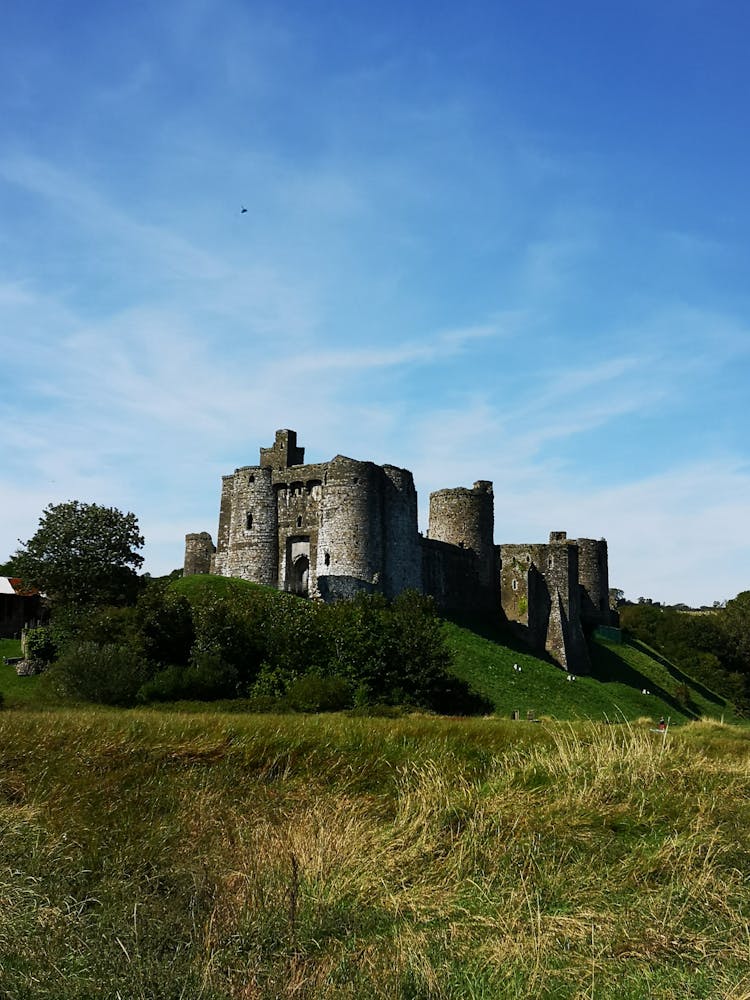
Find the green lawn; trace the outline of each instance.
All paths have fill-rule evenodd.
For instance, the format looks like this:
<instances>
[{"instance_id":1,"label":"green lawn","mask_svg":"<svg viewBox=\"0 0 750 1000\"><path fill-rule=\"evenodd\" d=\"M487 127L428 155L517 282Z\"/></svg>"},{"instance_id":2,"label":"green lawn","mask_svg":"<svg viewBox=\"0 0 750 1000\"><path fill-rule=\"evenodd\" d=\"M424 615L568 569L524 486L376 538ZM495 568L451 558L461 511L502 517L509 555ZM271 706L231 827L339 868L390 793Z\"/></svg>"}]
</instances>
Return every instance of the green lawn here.
<instances>
[{"instance_id":1,"label":"green lawn","mask_svg":"<svg viewBox=\"0 0 750 1000\"><path fill-rule=\"evenodd\" d=\"M0 639L0 693L3 697L5 709L17 706L31 706L47 704L49 698L44 691L40 689L41 676L26 677L19 677L16 672L15 667L4 663L3 658L15 658L21 655L21 641L9 639Z\"/></svg>"}]
</instances>

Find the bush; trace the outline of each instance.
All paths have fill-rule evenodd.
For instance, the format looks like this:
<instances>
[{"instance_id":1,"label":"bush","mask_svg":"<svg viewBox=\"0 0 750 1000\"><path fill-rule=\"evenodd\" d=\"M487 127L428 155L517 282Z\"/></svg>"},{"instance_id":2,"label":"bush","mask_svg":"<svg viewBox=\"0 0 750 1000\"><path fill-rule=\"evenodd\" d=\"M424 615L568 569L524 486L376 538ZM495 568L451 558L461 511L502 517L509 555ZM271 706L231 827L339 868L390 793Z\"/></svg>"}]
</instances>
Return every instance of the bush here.
<instances>
[{"instance_id":1,"label":"bush","mask_svg":"<svg viewBox=\"0 0 750 1000\"><path fill-rule=\"evenodd\" d=\"M352 706L354 700L351 686L344 678L336 676L324 677L314 673L308 673L293 681L288 687L285 700L291 710L303 712L318 712L339 711Z\"/></svg>"},{"instance_id":2,"label":"bush","mask_svg":"<svg viewBox=\"0 0 750 1000\"><path fill-rule=\"evenodd\" d=\"M238 674L234 667L224 662L217 653L198 653L190 666L186 667L172 665L160 671L150 680L143 684L138 693L138 699L145 702L154 701L201 700L210 701L237 696Z\"/></svg>"},{"instance_id":3,"label":"bush","mask_svg":"<svg viewBox=\"0 0 750 1000\"><path fill-rule=\"evenodd\" d=\"M185 596L168 592L166 583L161 580L150 584L138 601L135 612L139 640L146 658L156 664L168 664L187 665L195 638L195 632L191 607Z\"/></svg>"},{"instance_id":4,"label":"bush","mask_svg":"<svg viewBox=\"0 0 750 1000\"><path fill-rule=\"evenodd\" d=\"M147 678L148 666L141 655L132 646L83 642L66 648L50 672L50 683L57 694L102 704L127 706L135 703L138 691Z\"/></svg>"},{"instance_id":5,"label":"bush","mask_svg":"<svg viewBox=\"0 0 750 1000\"><path fill-rule=\"evenodd\" d=\"M47 665L56 659L59 651L58 644L58 639L53 628L48 626L28 630L25 637L25 655L27 659Z\"/></svg>"}]
</instances>

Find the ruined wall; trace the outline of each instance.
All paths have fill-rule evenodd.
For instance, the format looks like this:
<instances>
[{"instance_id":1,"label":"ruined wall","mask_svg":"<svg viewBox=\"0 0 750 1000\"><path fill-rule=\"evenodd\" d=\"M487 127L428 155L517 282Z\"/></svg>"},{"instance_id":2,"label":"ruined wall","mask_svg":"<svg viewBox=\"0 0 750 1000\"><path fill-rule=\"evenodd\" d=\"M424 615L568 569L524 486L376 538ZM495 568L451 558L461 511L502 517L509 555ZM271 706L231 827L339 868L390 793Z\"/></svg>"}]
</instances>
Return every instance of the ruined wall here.
<instances>
[{"instance_id":1,"label":"ruined wall","mask_svg":"<svg viewBox=\"0 0 750 1000\"><path fill-rule=\"evenodd\" d=\"M567 540L565 532L552 532L549 544L516 544L500 546L500 585L502 610L531 648L546 652L568 669L581 674L589 670L588 652L580 623L580 591L578 581L578 549L576 544Z\"/></svg>"},{"instance_id":2,"label":"ruined wall","mask_svg":"<svg viewBox=\"0 0 750 1000\"><path fill-rule=\"evenodd\" d=\"M447 611L474 612L487 611L492 595L480 582L476 558L473 551L431 538L420 538L423 592L433 597L438 607Z\"/></svg>"},{"instance_id":3,"label":"ruined wall","mask_svg":"<svg viewBox=\"0 0 750 1000\"><path fill-rule=\"evenodd\" d=\"M408 589L422 590L422 563L418 522L417 493L411 472L391 465L382 466L384 497L384 537L383 548L384 560L383 591L389 598Z\"/></svg>"},{"instance_id":4,"label":"ruined wall","mask_svg":"<svg viewBox=\"0 0 750 1000\"><path fill-rule=\"evenodd\" d=\"M185 538L185 555L183 571L184 576L199 574L207 574L211 572L212 560L215 550L211 536L208 532L188 533Z\"/></svg>"}]
</instances>

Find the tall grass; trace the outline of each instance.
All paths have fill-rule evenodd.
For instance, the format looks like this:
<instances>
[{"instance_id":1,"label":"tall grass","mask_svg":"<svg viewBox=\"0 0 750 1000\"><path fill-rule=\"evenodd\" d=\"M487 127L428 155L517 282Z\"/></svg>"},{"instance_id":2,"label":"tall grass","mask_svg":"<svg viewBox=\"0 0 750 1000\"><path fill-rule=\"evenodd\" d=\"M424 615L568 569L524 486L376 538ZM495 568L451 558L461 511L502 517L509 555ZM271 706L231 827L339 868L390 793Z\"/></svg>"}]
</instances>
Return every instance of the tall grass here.
<instances>
[{"instance_id":1,"label":"tall grass","mask_svg":"<svg viewBox=\"0 0 750 1000\"><path fill-rule=\"evenodd\" d=\"M748 885L750 762L748 733L726 726L694 724L661 737L645 725L511 724L497 720L379 719L207 716L104 711L1 714L0 995L16 998L142 997L155 998L592 998L747 997L750 938Z\"/></svg>"}]
</instances>

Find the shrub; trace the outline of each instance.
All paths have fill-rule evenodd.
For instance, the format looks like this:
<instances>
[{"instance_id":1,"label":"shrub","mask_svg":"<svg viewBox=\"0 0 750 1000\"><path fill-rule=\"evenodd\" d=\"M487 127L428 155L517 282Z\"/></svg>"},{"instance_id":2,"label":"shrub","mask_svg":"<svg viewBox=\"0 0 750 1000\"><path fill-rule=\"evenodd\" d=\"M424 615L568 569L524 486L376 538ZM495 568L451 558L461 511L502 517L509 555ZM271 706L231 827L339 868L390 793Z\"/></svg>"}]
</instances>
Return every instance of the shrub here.
<instances>
[{"instance_id":1,"label":"shrub","mask_svg":"<svg viewBox=\"0 0 750 1000\"><path fill-rule=\"evenodd\" d=\"M139 640L146 658L157 664L168 664L187 665L195 638L195 632L191 607L185 596L168 592L164 581L152 582L140 597L135 612Z\"/></svg>"},{"instance_id":2,"label":"shrub","mask_svg":"<svg viewBox=\"0 0 750 1000\"><path fill-rule=\"evenodd\" d=\"M96 703L125 706L134 704L140 687L147 678L148 667L140 653L131 646L83 642L66 648L50 672L50 683L58 694Z\"/></svg>"},{"instance_id":3,"label":"shrub","mask_svg":"<svg viewBox=\"0 0 750 1000\"><path fill-rule=\"evenodd\" d=\"M193 663L187 667L172 665L156 673L154 677L141 686L137 696L140 701L215 700L234 697L237 693L238 675L234 667L224 662L217 653L197 653Z\"/></svg>"},{"instance_id":4,"label":"shrub","mask_svg":"<svg viewBox=\"0 0 750 1000\"><path fill-rule=\"evenodd\" d=\"M55 660L58 654L58 638L50 625L30 630L25 635L25 654L26 658L46 665Z\"/></svg>"},{"instance_id":5,"label":"shrub","mask_svg":"<svg viewBox=\"0 0 750 1000\"><path fill-rule=\"evenodd\" d=\"M354 698L351 686L344 678L336 676L324 677L314 673L308 673L293 681L288 687L285 700L290 709L302 712L316 712L339 711L352 706Z\"/></svg>"}]
</instances>

